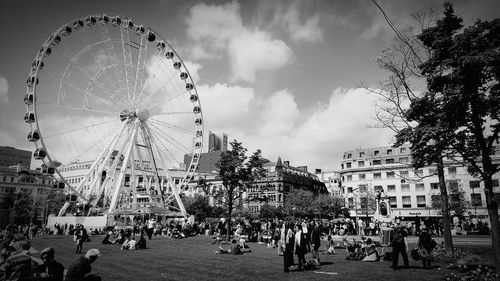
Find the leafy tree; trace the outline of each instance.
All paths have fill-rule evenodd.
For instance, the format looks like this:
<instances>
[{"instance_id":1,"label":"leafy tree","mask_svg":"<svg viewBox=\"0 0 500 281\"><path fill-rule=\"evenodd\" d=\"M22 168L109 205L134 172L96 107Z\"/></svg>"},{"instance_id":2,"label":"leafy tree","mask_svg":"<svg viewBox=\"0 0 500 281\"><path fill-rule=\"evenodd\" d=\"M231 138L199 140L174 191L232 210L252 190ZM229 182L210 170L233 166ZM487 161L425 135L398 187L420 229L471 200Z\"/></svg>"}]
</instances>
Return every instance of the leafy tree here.
<instances>
[{"instance_id":1,"label":"leafy tree","mask_svg":"<svg viewBox=\"0 0 500 281\"><path fill-rule=\"evenodd\" d=\"M463 221L464 215L470 205L465 198L465 193L463 190L456 182L448 181L449 193L448 200L448 204L451 215L456 216ZM443 199L441 196L435 197L431 197L432 204L432 208L442 210L442 205L444 204Z\"/></svg>"},{"instance_id":2,"label":"leafy tree","mask_svg":"<svg viewBox=\"0 0 500 281\"><path fill-rule=\"evenodd\" d=\"M29 223L34 214L34 208L35 206L33 198L31 192L22 191L16 193L15 196L14 204L13 209L15 211L16 219L16 223Z\"/></svg>"},{"instance_id":3,"label":"leafy tree","mask_svg":"<svg viewBox=\"0 0 500 281\"><path fill-rule=\"evenodd\" d=\"M273 205L267 204L269 203L264 203L264 204L260 206L259 218L264 219L273 219L277 217L279 218L282 217L282 213L281 208L277 207Z\"/></svg>"},{"instance_id":4,"label":"leafy tree","mask_svg":"<svg viewBox=\"0 0 500 281\"><path fill-rule=\"evenodd\" d=\"M223 189L215 192L214 197L218 202L226 211L227 220L226 221L229 235L231 231L231 222L233 209L238 202L240 201L248 186L255 182L260 176L264 175L265 171L262 166L261 153L260 149L254 152L249 159L246 155L247 149L243 147L241 143L235 140L229 144L231 144L231 149L223 152L219 161L216 165L219 170L219 175L222 181Z\"/></svg>"},{"instance_id":5,"label":"leafy tree","mask_svg":"<svg viewBox=\"0 0 500 281\"><path fill-rule=\"evenodd\" d=\"M338 215L341 211L341 209L343 206L343 200L339 198L335 198L328 194L321 194L314 200L313 205L315 208L315 213L321 218L331 218Z\"/></svg>"},{"instance_id":6,"label":"leafy tree","mask_svg":"<svg viewBox=\"0 0 500 281\"><path fill-rule=\"evenodd\" d=\"M209 197L201 195L196 194L194 197L184 197L183 199L185 207L187 213L195 216L195 220L198 221L202 221L206 218L211 216L213 208L210 206L209 201Z\"/></svg>"},{"instance_id":7,"label":"leafy tree","mask_svg":"<svg viewBox=\"0 0 500 281\"><path fill-rule=\"evenodd\" d=\"M311 202L314 202L315 200L314 194L310 191L299 189L295 189L288 193L286 199L284 203L284 213L292 217L299 217L314 216L315 208Z\"/></svg>"},{"instance_id":8,"label":"leafy tree","mask_svg":"<svg viewBox=\"0 0 500 281\"><path fill-rule=\"evenodd\" d=\"M66 194L62 191L54 189L52 189L48 194L46 200L46 209L47 207L46 213L49 214L58 214L60 209L61 209L65 202L66 196Z\"/></svg>"},{"instance_id":9,"label":"leafy tree","mask_svg":"<svg viewBox=\"0 0 500 281\"><path fill-rule=\"evenodd\" d=\"M425 29L419 37L425 46L431 50L431 56L421 66L422 73L427 77L428 91L425 95L412 103L409 112L419 123L418 128L407 134L414 144L422 146L422 156L432 156L434 146L458 155L464 160L470 173L484 182L487 207L492 229L492 243L496 267L500 269L500 224L498 212L498 205L494 197L492 176L500 170L500 165L492 161L492 154L496 153L495 144L499 142L500 120L500 50L500 19L489 21L478 20L471 27L463 28L462 19L456 16L451 3L445 3L443 17L437 21L435 26ZM427 142L427 149L423 144Z\"/></svg>"},{"instance_id":10,"label":"leafy tree","mask_svg":"<svg viewBox=\"0 0 500 281\"><path fill-rule=\"evenodd\" d=\"M367 217L374 214L376 210L377 203L375 195L376 194L372 191L367 189L366 192L360 192L359 196L359 200L360 208L363 214Z\"/></svg>"}]
</instances>

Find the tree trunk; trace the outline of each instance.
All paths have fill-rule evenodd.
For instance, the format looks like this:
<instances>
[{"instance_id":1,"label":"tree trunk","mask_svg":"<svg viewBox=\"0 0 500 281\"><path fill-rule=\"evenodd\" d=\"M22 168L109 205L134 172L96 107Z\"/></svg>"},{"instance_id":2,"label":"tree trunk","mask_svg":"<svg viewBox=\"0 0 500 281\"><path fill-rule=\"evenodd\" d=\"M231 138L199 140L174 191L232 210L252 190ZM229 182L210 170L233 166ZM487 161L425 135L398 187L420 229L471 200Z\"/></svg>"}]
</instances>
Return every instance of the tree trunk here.
<instances>
[{"instance_id":1,"label":"tree trunk","mask_svg":"<svg viewBox=\"0 0 500 281\"><path fill-rule=\"evenodd\" d=\"M439 183L441 198L443 204L442 208L443 222L443 227L444 237L445 249L450 252L453 252L454 249L453 244L451 232L451 223L449 209L448 195L446 185L444 174L444 168L443 159L440 155L437 160L437 168Z\"/></svg>"},{"instance_id":2,"label":"tree trunk","mask_svg":"<svg viewBox=\"0 0 500 281\"><path fill-rule=\"evenodd\" d=\"M229 188L228 193L228 198L227 196L228 201L228 205L227 220L226 224L227 232L227 241L230 241L231 229L232 210L233 208L233 188Z\"/></svg>"},{"instance_id":3,"label":"tree trunk","mask_svg":"<svg viewBox=\"0 0 500 281\"><path fill-rule=\"evenodd\" d=\"M486 199L488 214L490 218L491 231L492 243L493 254L495 258L495 266L497 274L497 280L500 280L500 224L498 212L498 204L495 200L494 195L491 175L488 174L486 178L484 179Z\"/></svg>"}]
</instances>

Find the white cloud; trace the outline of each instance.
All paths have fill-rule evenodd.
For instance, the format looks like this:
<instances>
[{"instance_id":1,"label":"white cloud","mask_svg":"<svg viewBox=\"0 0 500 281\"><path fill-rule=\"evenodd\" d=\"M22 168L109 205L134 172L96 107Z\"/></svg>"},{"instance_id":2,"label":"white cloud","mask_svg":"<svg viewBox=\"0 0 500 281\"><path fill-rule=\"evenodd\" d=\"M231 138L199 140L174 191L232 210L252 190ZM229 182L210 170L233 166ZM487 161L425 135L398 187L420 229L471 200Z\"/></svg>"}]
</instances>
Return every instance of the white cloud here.
<instances>
[{"instance_id":1,"label":"white cloud","mask_svg":"<svg viewBox=\"0 0 500 281\"><path fill-rule=\"evenodd\" d=\"M264 100L261 112L261 121L262 123L259 127L259 136L271 137L287 136L294 128L300 113L294 99L293 95L286 90L282 90L272 94L269 98Z\"/></svg>"},{"instance_id":2,"label":"white cloud","mask_svg":"<svg viewBox=\"0 0 500 281\"><path fill-rule=\"evenodd\" d=\"M319 26L320 17L319 13L316 13L312 16L302 21L301 20L301 16L304 17L299 6L300 2L295 1L284 10L284 14L279 13L284 9L276 9L277 13L275 14L275 18L279 18L283 27L289 34L290 38L296 42L302 41L307 42L317 42L323 40L323 33Z\"/></svg>"},{"instance_id":3,"label":"white cloud","mask_svg":"<svg viewBox=\"0 0 500 281\"><path fill-rule=\"evenodd\" d=\"M9 87L8 82L6 78L0 75L0 103L4 103L5 104L9 103L9 99L8 94Z\"/></svg>"},{"instance_id":4,"label":"white cloud","mask_svg":"<svg viewBox=\"0 0 500 281\"><path fill-rule=\"evenodd\" d=\"M243 25L240 13L240 5L236 2L232 2L224 5L213 5L199 4L192 7L186 20L188 27L188 37L193 40L193 47L192 52L194 57L200 57L209 58L208 54L224 52L229 56L232 70L233 72L231 77L233 81L255 81L255 76L257 72L265 70L272 70L279 69L287 63L292 56L292 51L283 41L273 38L271 34L254 27L248 27Z\"/></svg>"},{"instance_id":5,"label":"white cloud","mask_svg":"<svg viewBox=\"0 0 500 281\"><path fill-rule=\"evenodd\" d=\"M202 65L198 63L196 63L189 61L184 61L185 66L194 82L196 84L200 82L200 77L198 73L198 72L202 67Z\"/></svg>"}]
</instances>

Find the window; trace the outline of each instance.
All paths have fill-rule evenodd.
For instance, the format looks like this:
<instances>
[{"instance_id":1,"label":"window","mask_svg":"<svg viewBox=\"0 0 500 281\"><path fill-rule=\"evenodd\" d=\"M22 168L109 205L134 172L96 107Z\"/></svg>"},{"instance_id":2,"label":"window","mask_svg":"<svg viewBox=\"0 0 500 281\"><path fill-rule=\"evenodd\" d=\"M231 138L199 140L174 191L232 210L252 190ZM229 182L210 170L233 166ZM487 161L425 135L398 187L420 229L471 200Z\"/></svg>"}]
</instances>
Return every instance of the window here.
<instances>
[{"instance_id":1,"label":"window","mask_svg":"<svg viewBox=\"0 0 500 281\"><path fill-rule=\"evenodd\" d=\"M346 163L346 168L351 168L351 163L349 162L350 163Z\"/></svg>"},{"instance_id":2,"label":"window","mask_svg":"<svg viewBox=\"0 0 500 281\"><path fill-rule=\"evenodd\" d=\"M403 208L411 208L411 197L409 196L402 196L402 204Z\"/></svg>"},{"instance_id":3,"label":"window","mask_svg":"<svg viewBox=\"0 0 500 281\"><path fill-rule=\"evenodd\" d=\"M393 164L394 163L394 159L392 158L388 158L390 159L386 159L385 162L387 164Z\"/></svg>"},{"instance_id":4,"label":"window","mask_svg":"<svg viewBox=\"0 0 500 281\"><path fill-rule=\"evenodd\" d=\"M12 182L14 182L14 177L11 177L10 180Z\"/></svg>"},{"instance_id":5,"label":"window","mask_svg":"<svg viewBox=\"0 0 500 281\"><path fill-rule=\"evenodd\" d=\"M352 158L352 154L350 153L348 153L347 156L348 159Z\"/></svg>"},{"instance_id":6,"label":"window","mask_svg":"<svg viewBox=\"0 0 500 281\"><path fill-rule=\"evenodd\" d=\"M374 156L375 156L379 155L379 151L377 150L374 151Z\"/></svg>"},{"instance_id":7,"label":"window","mask_svg":"<svg viewBox=\"0 0 500 281\"><path fill-rule=\"evenodd\" d=\"M429 175L437 175L437 169L435 168L430 168L429 171Z\"/></svg>"},{"instance_id":8,"label":"window","mask_svg":"<svg viewBox=\"0 0 500 281\"><path fill-rule=\"evenodd\" d=\"M481 194L471 194L471 198L472 206L482 206Z\"/></svg>"},{"instance_id":9,"label":"window","mask_svg":"<svg viewBox=\"0 0 500 281\"><path fill-rule=\"evenodd\" d=\"M499 185L499 180L497 179L492 179L492 186L494 187L498 187Z\"/></svg>"},{"instance_id":10,"label":"window","mask_svg":"<svg viewBox=\"0 0 500 281\"><path fill-rule=\"evenodd\" d=\"M362 180L366 180L366 175L364 174L359 174L358 177L360 181Z\"/></svg>"},{"instance_id":11,"label":"window","mask_svg":"<svg viewBox=\"0 0 500 281\"><path fill-rule=\"evenodd\" d=\"M469 182L470 186L471 189L480 188L480 182L478 181L471 181Z\"/></svg>"},{"instance_id":12,"label":"window","mask_svg":"<svg viewBox=\"0 0 500 281\"><path fill-rule=\"evenodd\" d=\"M5 176L3 176L3 180L4 182L7 181L7 177Z\"/></svg>"},{"instance_id":13,"label":"window","mask_svg":"<svg viewBox=\"0 0 500 281\"><path fill-rule=\"evenodd\" d=\"M347 187L347 193L352 193L353 192L353 188L351 187Z\"/></svg>"},{"instance_id":14,"label":"window","mask_svg":"<svg viewBox=\"0 0 500 281\"><path fill-rule=\"evenodd\" d=\"M394 185L389 185L387 186L388 192L395 192L396 190L396 186Z\"/></svg>"},{"instance_id":15,"label":"window","mask_svg":"<svg viewBox=\"0 0 500 281\"><path fill-rule=\"evenodd\" d=\"M343 171L344 167L344 164L341 164L341 168Z\"/></svg>"},{"instance_id":16,"label":"window","mask_svg":"<svg viewBox=\"0 0 500 281\"><path fill-rule=\"evenodd\" d=\"M425 186L424 183L417 183L415 186L415 190L418 191L423 191L425 190Z\"/></svg>"},{"instance_id":17,"label":"window","mask_svg":"<svg viewBox=\"0 0 500 281\"><path fill-rule=\"evenodd\" d=\"M407 157L400 157L399 159L399 163L408 163L409 162L409 158Z\"/></svg>"},{"instance_id":18,"label":"window","mask_svg":"<svg viewBox=\"0 0 500 281\"><path fill-rule=\"evenodd\" d=\"M422 177L423 175L423 170L419 169L420 170L414 170L415 176Z\"/></svg>"},{"instance_id":19,"label":"window","mask_svg":"<svg viewBox=\"0 0 500 281\"><path fill-rule=\"evenodd\" d=\"M375 173L373 174L374 178L375 179L381 179L381 173Z\"/></svg>"},{"instance_id":20,"label":"window","mask_svg":"<svg viewBox=\"0 0 500 281\"><path fill-rule=\"evenodd\" d=\"M392 155L392 149L387 149L387 155Z\"/></svg>"},{"instance_id":21,"label":"window","mask_svg":"<svg viewBox=\"0 0 500 281\"><path fill-rule=\"evenodd\" d=\"M403 147L401 149L400 147L400 152L401 154L406 153L406 149L407 148Z\"/></svg>"},{"instance_id":22,"label":"window","mask_svg":"<svg viewBox=\"0 0 500 281\"><path fill-rule=\"evenodd\" d=\"M359 155L360 158L365 156L365 152L360 152Z\"/></svg>"},{"instance_id":23,"label":"window","mask_svg":"<svg viewBox=\"0 0 500 281\"><path fill-rule=\"evenodd\" d=\"M426 207L426 200L425 196L417 196L417 207Z\"/></svg>"},{"instance_id":24,"label":"window","mask_svg":"<svg viewBox=\"0 0 500 281\"><path fill-rule=\"evenodd\" d=\"M358 185L358 189L360 193L366 193L367 191L367 185Z\"/></svg>"},{"instance_id":25,"label":"window","mask_svg":"<svg viewBox=\"0 0 500 281\"><path fill-rule=\"evenodd\" d=\"M381 160L373 160L373 165L381 165Z\"/></svg>"},{"instance_id":26,"label":"window","mask_svg":"<svg viewBox=\"0 0 500 281\"><path fill-rule=\"evenodd\" d=\"M354 198L348 198L348 207L350 208L354 208Z\"/></svg>"},{"instance_id":27,"label":"window","mask_svg":"<svg viewBox=\"0 0 500 281\"><path fill-rule=\"evenodd\" d=\"M364 167L365 165L364 161L358 161L358 167Z\"/></svg>"},{"instance_id":28,"label":"window","mask_svg":"<svg viewBox=\"0 0 500 281\"><path fill-rule=\"evenodd\" d=\"M394 197L389 197L390 207L393 208L397 208L397 199L394 195Z\"/></svg>"},{"instance_id":29,"label":"window","mask_svg":"<svg viewBox=\"0 0 500 281\"><path fill-rule=\"evenodd\" d=\"M430 183L431 189L435 189L433 190L439 189L439 183Z\"/></svg>"},{"instance_id":30,"label":"window","mask_svg":"<svg viewBox=\"0 0 500 281\"><path fill-rule=\"evenodd\" d=\"M496 202L498 203L496 204L500 204L500 193L494 193L494 197Z\"/></svg>"},{"instance_id":31,"label":"window","mask_svg":"<svg viewBox=\"0 0 500 281\"><path fill-rule=\"evenodd\" d=\"M407 171L400 171L399 174L401 178L408 178L409 176L409 172Z\"/></svg>"},{"instance_id":32,"label":"window","mask_svg":"<svg viewBox=\"0 0 500 281\"><path fill-rule=\"evenodd\" d=\"M387 178L394 178L395 177L395 173L393 172L387 172L386 175Z\"/></svg>"},{"instance_id":33,"label":"window","mask_svg":"<svg viewBox=\"0 0 500 281\"><path fill-rule=\"evenodd\" d=\"M404 192L410 192L410 184L401 184L401 191Z\"/></svg>"},{"instance_id":34,"label":"window","mask_svg":"<svg viewBox=\"0 0 500 281\"><path fill-rule=\"evenodd\" d=\"M448 167L448 174L453 175L457 173L456 167Z\"/></svg>"},{"instance_id":35,"label":"window","mask_svg":"<svg viewBox=\"0 0 500 281\"><path fill-rule=\"evenodd\" d=\"M347 175L347 181L352 181L352 175Z\"/></svg>"},{"instance_id":36,"label":"window","mask_svg":"<svg viewBox=\"0 0 500 281\"><path fill-rule=\"evenodd\" d=\"M383 192L384 191L383 186L377 185L374 186L374 191L378 191Z\"/></svg>"}]
</instances>

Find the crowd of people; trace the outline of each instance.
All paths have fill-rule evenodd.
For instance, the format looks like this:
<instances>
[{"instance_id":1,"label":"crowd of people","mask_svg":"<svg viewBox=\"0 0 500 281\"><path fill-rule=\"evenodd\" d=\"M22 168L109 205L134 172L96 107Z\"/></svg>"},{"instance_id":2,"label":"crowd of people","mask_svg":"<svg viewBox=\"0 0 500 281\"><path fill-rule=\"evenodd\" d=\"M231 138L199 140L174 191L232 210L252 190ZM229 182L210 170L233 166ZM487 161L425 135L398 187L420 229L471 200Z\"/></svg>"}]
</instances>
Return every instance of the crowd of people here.
<instances>
[{"instance_id":1,"label":"crowd of people","mask_svg":"<svg viewBox=\"0 0 500 281\"><path fill-rule=\"evenodd\" d=\"M85 254L78 257L67 269L55 259L55 249L48 247L40 251L40 258L36 258L33 254L34 250L31 245L34 235L26 235L24 228L16 226L10 225L1 233L0 242L0 280L5 280L9 281L14 280L53 281L100 281L101 277L92 272L91 264L101 255L99 249L89 249ZM83 236L84 230L83 226L78 226L75 232L77 236ZM80 249L77 241L77 253L81 253L81 246Z\"/></svg>"}]
</instances>

